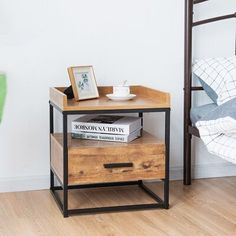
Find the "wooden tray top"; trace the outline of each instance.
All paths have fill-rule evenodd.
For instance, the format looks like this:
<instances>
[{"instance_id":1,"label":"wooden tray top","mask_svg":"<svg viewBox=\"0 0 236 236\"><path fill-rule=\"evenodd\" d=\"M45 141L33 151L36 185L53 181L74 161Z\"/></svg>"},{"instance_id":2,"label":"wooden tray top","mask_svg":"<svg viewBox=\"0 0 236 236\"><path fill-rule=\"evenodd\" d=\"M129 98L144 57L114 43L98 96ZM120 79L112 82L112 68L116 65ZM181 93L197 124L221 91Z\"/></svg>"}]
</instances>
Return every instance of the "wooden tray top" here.
<instances>
[{"instance_id":1,"label":"wooden tray top","mask_svg":"<svg viewBox=\"0 0 236 236\"><path fill-rule=\"evenodd\" d=\"M100 97L96 99L86 100L77 102L73 99L67 99L67 97L64 93L65 87L58 87L50 88L50 101L57 106L63 111L77 111L100 110L119 110L140 109L147 109L166 108L170 108L170 94L142 86L130 86L131 93L138 96L132 100L126 101L119 101L121 102L109 100L105 95L112 93L112 86L104 86L102 87L98 87Z\"/></svg>"}]
</instances>

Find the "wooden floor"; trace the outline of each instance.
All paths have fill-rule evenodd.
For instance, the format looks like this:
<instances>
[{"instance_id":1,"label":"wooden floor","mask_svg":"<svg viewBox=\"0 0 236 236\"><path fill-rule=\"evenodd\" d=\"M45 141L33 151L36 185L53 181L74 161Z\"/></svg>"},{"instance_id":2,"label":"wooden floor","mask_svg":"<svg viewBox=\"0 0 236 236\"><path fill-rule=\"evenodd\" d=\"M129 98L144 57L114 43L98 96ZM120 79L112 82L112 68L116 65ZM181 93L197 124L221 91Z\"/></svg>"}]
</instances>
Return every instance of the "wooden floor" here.
<instances>
[{"instance_id":1,"label":"wooden floor","mask_svg":"<svg viewBox=\"0 0 236 236\"><path fill-rule=\"evenodd\" d=\"M220 236L229 235L231 236L236 235L236 177L229 178L207 179L194 181L192 186L183 186L180 181L171 182L171 195L170 202L172 207L168 210L154 210L105 214L74 216L64 219L61 214L56 205L53 198L48 190L27 192L9 193L4 193L0 194L0 236L35 236L39 235L58 236L63 235L67 236L100 235L104 236L109 235L141 236L175 235L173 236L184 235L190 236L199 235L209 235ZM70 206L77 206L84 207L123 203L121 204L145 203L153 201L136 187L121 187L123 188L95 190L81 190L80 195L77 190L70 194ZM161 187L155 185L152 189L158 192Z\"/></svg>"}]
</instances>

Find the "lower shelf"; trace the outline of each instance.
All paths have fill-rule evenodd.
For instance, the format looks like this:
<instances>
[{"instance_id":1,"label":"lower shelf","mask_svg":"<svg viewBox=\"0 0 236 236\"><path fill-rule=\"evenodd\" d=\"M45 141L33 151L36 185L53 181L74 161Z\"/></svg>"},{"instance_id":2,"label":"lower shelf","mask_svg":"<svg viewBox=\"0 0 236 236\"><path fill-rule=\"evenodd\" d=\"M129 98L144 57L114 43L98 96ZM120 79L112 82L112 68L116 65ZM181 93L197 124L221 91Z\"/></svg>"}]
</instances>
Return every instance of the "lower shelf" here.
<instances>
[{"instance_id":1,"label":"lower shelf","mask_svg":"<svg viewBox=\"0 0 236 236\"><path fill-rule=\"evenodd\" d=\"M84 184L106 182L133 181L139 179L145 180L156 179L161 179L165 178L165 144L153 136L144 131L143 136L130 143L118 143L99 141L72 139L70 134L68 134L68 173L63 169L63 162L64 158L63 153L63 138L62 134L51 134L51 166L53 170L58 177L61 183L63 183L63 175L68 174L68 185Z\"/></svg>"},{"instance_id":2,"label":"lower shelf","mask_svg":"<svg viewBox=\"0 0 236 236\"><path fill-rule=\"evenodd\" d=\"M127 182L117 183L103 184L103 188L97 186L93 185L86 185L70 187L71 190L68 191L68 209L66 212L66 216L76 214L80 214L99 213L120 211L135 210L151 209L160 208L168 208L168 203L163 200L155 193L151 189L155 188L155 192L160 192L163 184L160 182L152 183L147 186L141 181L136 181L132 182ZM61 187L55 187L52 189L52 193L58 205L65 217L65 213L63 210L63 192Z\"/></svg>"}]
</instances>

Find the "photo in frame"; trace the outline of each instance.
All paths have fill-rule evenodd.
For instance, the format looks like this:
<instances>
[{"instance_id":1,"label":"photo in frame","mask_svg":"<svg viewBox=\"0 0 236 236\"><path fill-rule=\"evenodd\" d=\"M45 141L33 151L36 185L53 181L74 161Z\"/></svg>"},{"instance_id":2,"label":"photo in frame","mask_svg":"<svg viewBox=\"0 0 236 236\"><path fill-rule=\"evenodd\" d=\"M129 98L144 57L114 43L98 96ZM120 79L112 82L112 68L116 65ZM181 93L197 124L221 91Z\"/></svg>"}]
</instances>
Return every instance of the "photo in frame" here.
<instances>
[{"instance_id":1,"label":"photo in frame","mask_svg":"<svg viewBox=\"0 0 236 236\"><path fill-rule=\"evenodd\" d=\"M74 97L76 101L90 99L99 97L95 76L93 68L93 66L77 66L73 67L69 67L68 70L69 75L74 95Z\"/></svg>"}]
</instances>

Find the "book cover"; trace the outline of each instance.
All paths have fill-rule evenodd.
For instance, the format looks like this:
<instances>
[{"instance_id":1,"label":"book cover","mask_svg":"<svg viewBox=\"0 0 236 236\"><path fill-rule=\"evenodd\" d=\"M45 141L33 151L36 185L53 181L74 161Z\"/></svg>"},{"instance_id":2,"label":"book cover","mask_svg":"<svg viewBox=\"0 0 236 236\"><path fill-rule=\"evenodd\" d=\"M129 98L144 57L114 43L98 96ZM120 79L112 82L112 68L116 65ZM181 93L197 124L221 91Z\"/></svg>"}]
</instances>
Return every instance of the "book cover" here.
<instances>
[{"instance_id":1,"label":"book cover","mask_svg":"<svg viewBox=\"0 0 236 236\"><path fill-rule=\"evenodd\" d=\"M141 128L141 118L139 117L122 116L114 115L87 115L82 117L81 117L72 122L72 133L81 132L101 133L110 134L129 134Z\"/></svg>"},{"instance_id":2,"label":"book cover","mask_svg":"<svg viewBox=\"0 0 236 236\"><path fill-rule=\"evenodd\" d=\"M141 129L138 129L130 134L126 135L107 134L93 133L86 132L82 132L72 133L72 138L83 139L98 140L116 142L127 142L127 143L132 141L137 138L141 136Z\"/></svg>"}]
</instances>

